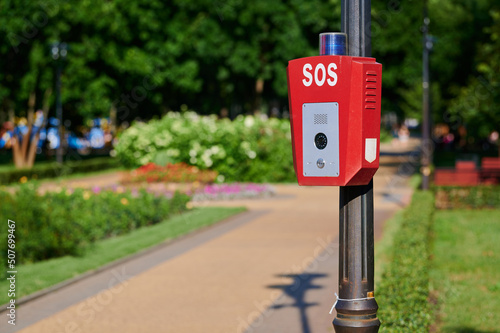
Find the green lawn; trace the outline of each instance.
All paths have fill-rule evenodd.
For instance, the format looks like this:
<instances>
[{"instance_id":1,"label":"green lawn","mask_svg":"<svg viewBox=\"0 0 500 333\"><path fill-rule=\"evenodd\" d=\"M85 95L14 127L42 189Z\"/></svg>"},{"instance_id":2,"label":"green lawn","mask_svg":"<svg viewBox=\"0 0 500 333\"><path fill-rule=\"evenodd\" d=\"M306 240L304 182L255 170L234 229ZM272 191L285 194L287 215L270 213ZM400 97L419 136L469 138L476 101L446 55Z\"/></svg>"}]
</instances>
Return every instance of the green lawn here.
<instances>
[{"instance_id":1,"label":"green lawn","mask_svg":"<svg viewBox=\"0 0 500 333\"><path fill-rule=\"evenodd\" d=\"M53 285L116 260L171 239L178 237L200 228L211 225L235 214L242 212L246 209L240 207L232 208L205 207L207 208L196 208L181 215L175 216L161 223L151 226L138 229L125 235L99 241L82 256L78 257L67 256L32 264L21 265L17 267L17 290L16 295L17 299ZM7 295L8 281L4 279L0 281L0 304L6 304L9 300Z\"/></svg>"},{"instance_id":2,"label":"green lawn","mask_svg":"<svg viewBox=\"0 0 500 333\"><path fill-rule=\"evenodd\" d=\"M432 266L430 274L431 295L437 303L436 308L436 320L435 327L437 332L477 333L500 332L499 324L500 320L500 209L486 210L462 210L436 211L433 228L434 236Z\"/></svg>"}]
</instances>

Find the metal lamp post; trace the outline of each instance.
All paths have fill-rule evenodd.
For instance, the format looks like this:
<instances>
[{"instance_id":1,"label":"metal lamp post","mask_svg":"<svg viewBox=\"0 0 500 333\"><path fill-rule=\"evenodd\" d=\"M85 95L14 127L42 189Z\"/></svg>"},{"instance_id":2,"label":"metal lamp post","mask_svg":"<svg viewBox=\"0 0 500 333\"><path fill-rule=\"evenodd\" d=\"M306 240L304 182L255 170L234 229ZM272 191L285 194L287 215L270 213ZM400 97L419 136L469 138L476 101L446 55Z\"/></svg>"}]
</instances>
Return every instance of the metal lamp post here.
<instances>
[{"instance_id":1,"label":"metal lamp post","mask_svg":"<svg viewBox=\"0 0 500 333\"><path fill-rule=\"evenodd\" d=\"M340 187L339 246L339 297L336 304L337 315L333 322L336 333L350 332L369 333L379 332L380 322L377 316L378 305L374 297L374 217L373 194L373 179L368 185ZM371 0L342 0L342 14L341 18L342 32L347 35L348 44L347 51L349 56L371 57Z\"/></svg>"},{"instance_id":2,"label":"metal lamp post","mask_svg":"<svg viewBox=\"0 0 500 333\"><path fill-rule=\"evenodd\" d=\"M429 70L429 55L433 46L433 39L428 33L430 20L427 11L427 0L424 3L424 15L423 36L423 78L422 82L423 92L423 111L422 134L422 190L429 190L430 163L432 158L431 153L431 142L430 107L430 102L429 91L430 87Z\"/></svg>"},{"instance_id":3,"label":"metal lamp post","mask_svg":"<svg viewBox=\"0 0 500 333\"><path fill-rule=\"evenodd\" d=\"M63 127L63 114L61 98L61 78L63 63L67 55L67 44L65 43L55 42L51 44L51 51L52 57L56 62L56 117L58 120L58 130L59 138L60 142L56 152L56 159L59 164L63 164L63 134L64 136Z\"/></svg>"}]
</instances>

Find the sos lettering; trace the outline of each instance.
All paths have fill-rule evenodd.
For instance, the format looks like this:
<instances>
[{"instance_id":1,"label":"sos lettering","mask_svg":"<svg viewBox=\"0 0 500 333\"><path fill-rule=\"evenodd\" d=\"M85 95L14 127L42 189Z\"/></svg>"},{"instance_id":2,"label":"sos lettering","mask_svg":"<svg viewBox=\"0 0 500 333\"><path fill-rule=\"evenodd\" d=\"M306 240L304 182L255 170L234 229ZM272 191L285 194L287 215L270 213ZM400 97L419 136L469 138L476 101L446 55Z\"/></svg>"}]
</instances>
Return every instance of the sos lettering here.
<instances>
[{"instance_id":1,"label":"sos lettering","mask_svg":"<svg viewBox=\"0 0 500 333\"><path fill-rule=\"evenodd\" d=\"M337 83L338 78L336 73L337 65L334 63L330 63L325 69L325 65L321 63L317 64L313 72L313 68L311 64L307 63L303 66L303 74L305 78L302 80L303 84L307 87L311 86L313 82L318 86L322 86L326 83L330 86L334 87Z\"/></svg>"}]
</instances>

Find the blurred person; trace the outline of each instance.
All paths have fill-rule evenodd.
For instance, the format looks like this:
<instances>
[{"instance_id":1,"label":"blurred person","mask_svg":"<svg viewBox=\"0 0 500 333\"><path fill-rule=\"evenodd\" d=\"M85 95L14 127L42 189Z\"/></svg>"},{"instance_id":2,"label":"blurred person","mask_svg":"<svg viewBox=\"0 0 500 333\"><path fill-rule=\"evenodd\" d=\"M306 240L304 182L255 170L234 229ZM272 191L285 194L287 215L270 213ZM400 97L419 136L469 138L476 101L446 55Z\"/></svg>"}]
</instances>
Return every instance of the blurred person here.
<instances>
[{"instance_id":1,"label":"blurred person","mask_svg":"<svg viewBox=\"0 0 500 333\"><path fill-rule=\"evenodd\" d=\"M401 126L398 132L398 136L400 141L403 146L406 146L409 140L410 134L409 130L408 129L405 125L401 125Z\"/></svg>"},{"instance_id":2,"label":"blurred person","mask_svg":"<svg viewBox=\"0 0 500 333\"><path fill-rule=\"evenodd\" d=\"M458 129L455 137L456 147L459 149L464 149L467 143L466 139L467 137L467 131L464 125L461 125Z\"/></svg>"}]
</instances>

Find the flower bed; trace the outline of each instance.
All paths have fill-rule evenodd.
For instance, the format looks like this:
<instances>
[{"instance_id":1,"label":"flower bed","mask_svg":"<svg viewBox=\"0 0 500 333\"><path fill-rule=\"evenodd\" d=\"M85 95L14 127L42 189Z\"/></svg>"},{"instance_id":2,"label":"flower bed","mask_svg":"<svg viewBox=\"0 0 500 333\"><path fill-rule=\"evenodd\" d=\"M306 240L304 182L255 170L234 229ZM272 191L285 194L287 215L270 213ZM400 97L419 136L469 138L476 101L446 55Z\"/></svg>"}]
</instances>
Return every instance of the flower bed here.
<instances>
[{"instance_id":1,"label":"flower bed","mask_svg":"<svg viewBox=\"0 0 500 333\"><path fill-rule=\"evenodd\" d=\"M161 166L154 163L149 163L130 172L122 181L124 183L136 183L145 182L149 183L160 182L165 182L184 183L189 182L212 183L216 180L217 172L209 170L201 170L195 166L191 166L182 162L180 163L172 164L170 163L164 166Z\"/></svg>"},{"instance_id":2,"label":"flower bed","mask_svg":"<svg viewBox=\"0 0 500 333\"><path fill-rule=\"evenodd\" d=\"M252 183L248 184L232 183L234 184L218 184L208 185L201 189L195 192L192 198L193 201L202 201L225 200L268 197L274 195L275 191L273 187L269 185L255 184Z\"/></svg>"}]
</instances>

